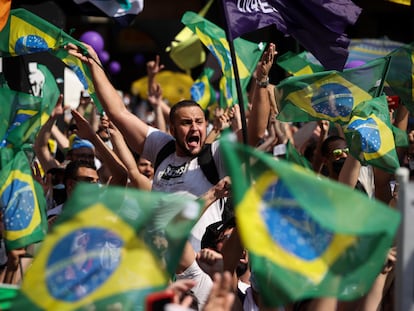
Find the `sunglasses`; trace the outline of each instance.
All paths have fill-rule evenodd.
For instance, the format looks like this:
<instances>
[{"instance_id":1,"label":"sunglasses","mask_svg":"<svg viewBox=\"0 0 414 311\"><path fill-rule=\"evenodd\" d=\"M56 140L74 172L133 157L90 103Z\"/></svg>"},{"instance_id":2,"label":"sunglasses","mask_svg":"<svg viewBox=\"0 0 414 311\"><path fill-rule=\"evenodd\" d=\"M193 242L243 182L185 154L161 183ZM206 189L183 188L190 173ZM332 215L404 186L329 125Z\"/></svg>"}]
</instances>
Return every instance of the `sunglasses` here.
<instances>
[{"instance_id":1,"label":"sunglasses","mask_svg":"<svg viewBox=\"0 0 414 311\"><path fill-rule=\"evenodd\" d=\"M341 150L341 148L335 149L332 151L332 155L335 157L341 156L344 153L348 154L349 153L349 149L347 146L346 148L342 148Z\"/></svg>"}]
</instances>

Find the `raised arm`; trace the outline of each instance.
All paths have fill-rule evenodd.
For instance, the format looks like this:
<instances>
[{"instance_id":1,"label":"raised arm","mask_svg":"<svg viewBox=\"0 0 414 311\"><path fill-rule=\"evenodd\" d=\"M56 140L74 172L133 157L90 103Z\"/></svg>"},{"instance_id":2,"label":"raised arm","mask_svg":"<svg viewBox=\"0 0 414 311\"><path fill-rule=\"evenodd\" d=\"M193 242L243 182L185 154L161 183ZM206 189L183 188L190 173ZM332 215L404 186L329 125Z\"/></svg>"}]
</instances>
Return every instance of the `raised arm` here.
<instances>
[{"instance_id":1,"label":"raised arm","mask_svg":"<svg viewBox=\"0 0 414 311\"><path fill-rule=\"evenodd\" d=\"M361 164L356 158L349 154L345 161L343 166L340 172L338 179L339 182L346 184L353 188L355 187L358 181L358 178L361 167Z\"/></svg>"},{"instance_id":2,"label":"raised arm","mask_svg":"<svg viewBox=\"0 0 414 311\"><path fill-rule=\"evenodd\" d=\"M113 146L113 151L115 152L127 169L130 182L131 185L137 188L144 190L151 190L152 185L150 180L139 171L136 161L134 157L120 132L113 123L108 120L106 120L101 123L105 126L108 126L108 130L110 131L110 139Z\"/></svg>"},{"instance_id":3,"label":"raised arm","mask_svg":"<svg viewBox=\"0 0 414 311\"><path fill-rule=\"evenodd\" d=\"M264 136L269 118L271 106L269 98L268 88L267 88L269 80L269 72L273 64L274 56L277 54L275 44L270 43L267 49L263 54L261 59L258 64L253 78L254 80L252 86L252 107L249 118L248 127L248 144L255 147Z\"/></svg>"},{"instance_id":4,"label":"raised arm","mask_svg":"<svg viewBox=\"0 0 414 311\"><path fill-rule=\"evenodd\" d=\"M148 94L150 94L154 92L157 87L156 79L156 75L164 68L164 65L160 63L160 56L156 54L155 60L149 61L146 63L146 67L148 79Z\"/></svg>"},{"instance_id":5,"label":"raised arm","mask_svg":"<svg viewBox=\"0 0 414 311\"><path fill-rule=\"evenodd\" d=\"M148 125L127 109L121 97L109 80L102 66L96 53L92 47L86 44L84 44L88 52L86 56L79 47L71 43L66 46L67 52L78 58L87 65L90 69L96 93L103 108L110 118L119 129L124 136L129 145L138 153L142 153L143 146L145 141L148 130Z\"/></svg>"},{"instance_id":6,"label":"raised arm","mask_svg":"<svg viewBox=\"0 0 414 311\"><path fill-rule=\"evenodd\" d=\"M52 129L58 117L62 115L64 110L62 106L63 99L63 95L60 95L57 102L55 107L46 123L41 127L34 143L34 149L37 157L44 171L46 172L51 169L59 166L59 163L54 157L50 151L48 146L48 142L52 135Z\"/></svg>"},{"instance_id":7,"label":"raised arm","mask_svg":"<svg viewBox=\"0 0 414 311\"><path fill-rule=\"evenodd\" d=\"M69 148L70 143L68 137L55 125L53 125L51 131L52 136L56 141L59 149L63 152Z\"/></svg>"},{"instance_id":8,"label":"raised arm","mask_svg":"<svg viewBox=\"0 0 414 311\"><path fill-rule=\"evenodd\" d=\"M102 161L108 168L112 176L109 184L125 186L127 182L127 178L128 174L126 168L121 161L116 155L102 140L94 131L85 118L76 110L72 110L72 115L75 120L78 127L78 134L83 138L87 139L93 143Z\"/></svg>"},{"instance_id":9,"label":"raised arm","mask_svg":"<svg viewBox=\"0 0 414 311\"><path fill-rule=\"evenodd\" d=\"M160 84L155 82L155 86L150 90L149 89L148 97L148 101L151 105L154 110L155 116L155 127L164 132L167 132L167 124L163 111L163 106L162 89Z\"/></svg>"}]
</instances>

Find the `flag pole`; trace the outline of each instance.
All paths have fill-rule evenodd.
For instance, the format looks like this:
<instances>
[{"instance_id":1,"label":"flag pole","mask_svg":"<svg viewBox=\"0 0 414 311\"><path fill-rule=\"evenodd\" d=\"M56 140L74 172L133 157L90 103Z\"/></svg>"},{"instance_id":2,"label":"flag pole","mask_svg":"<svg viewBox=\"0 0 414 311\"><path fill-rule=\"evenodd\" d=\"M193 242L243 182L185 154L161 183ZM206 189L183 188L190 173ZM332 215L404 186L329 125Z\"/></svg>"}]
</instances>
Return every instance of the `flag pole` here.
<instances>
[{"instance_id":1,"label":"flag pole","mask_svg":"<svg viewBox=\"0 0 414 311\"><path fill-rule=\"evenodd\" d=\"M386 59L386 63L383 70L381 82L378 88L377 89L375 98L381 95L383 91L385 81L389 71L390 66L391 56L385 56L384 58Z\"/></svg>"},{"instance_id":2,"label":"flag pole","mask_svg":"<svg viewBox=\"0 0 414 311\"><path fill-rule=\"evenodd\" d=\"M223 14L224 14L224 19L226 38L229 44L230 52L232 63L233 71L235 79L237 94L240 111L242 126L242 130L243 144L247 144L248 140L247 139L247 126L245 110L243 96L241 87L239 74L235 49L232 36L231 36L229 27L228 22L228 17L227 10L224 3L224 0L220 1Z\"/></svg>"}]
</instances>

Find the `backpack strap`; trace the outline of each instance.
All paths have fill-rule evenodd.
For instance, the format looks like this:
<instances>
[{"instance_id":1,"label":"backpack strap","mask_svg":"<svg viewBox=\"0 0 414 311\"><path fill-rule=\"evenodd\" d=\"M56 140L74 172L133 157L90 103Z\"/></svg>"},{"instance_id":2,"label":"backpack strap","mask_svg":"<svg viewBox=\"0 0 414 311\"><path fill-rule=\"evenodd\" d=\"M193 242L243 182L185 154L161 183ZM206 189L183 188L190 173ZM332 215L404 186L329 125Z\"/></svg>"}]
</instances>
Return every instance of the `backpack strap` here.
<instances>
[{"instance_id":1,"label":"backpack strap","mask_svg":"<svg viewBox=\"0 0 414 311\"><path fill-rule=\"evenodd\" d=\"M212 154L211 148L211 144L205 144L205 145L197 157L198 163L203 173L211 184L214 185L219 181L219 177L215 163ZM172 140L163 146L157 155L154 165L154 171L156 171L161 162L167 158L171 154L175 151L175 142L176 141Z\"/></svg>"},{"instance_id":2,"label":"backpack strap","mask_svg":"<svg viewBox=\"0 0 414 311\"><path fill-rule=\"evenodd\" d=\"M154 165L154 172L156 171L158 167L161 163L164 160L171 154L175 152L175 140L171 140L163 146L161 150L158 152Z\"/></svg>"},{"instance_id":3,"label":"backpack strap","mask_svg":"<svg viewBox=\"0 0 414 311\"><path fill-rule=\"evenodd\" d=\"M211 149L211 144L205 144L205 145L200 153L199 152L198 159L198 163L200 166L204 174L208 180L212 185L216 185L217 184L219 180L219 176L217 170L217 168L214 161Z\"/></svg>"}]
</instances>

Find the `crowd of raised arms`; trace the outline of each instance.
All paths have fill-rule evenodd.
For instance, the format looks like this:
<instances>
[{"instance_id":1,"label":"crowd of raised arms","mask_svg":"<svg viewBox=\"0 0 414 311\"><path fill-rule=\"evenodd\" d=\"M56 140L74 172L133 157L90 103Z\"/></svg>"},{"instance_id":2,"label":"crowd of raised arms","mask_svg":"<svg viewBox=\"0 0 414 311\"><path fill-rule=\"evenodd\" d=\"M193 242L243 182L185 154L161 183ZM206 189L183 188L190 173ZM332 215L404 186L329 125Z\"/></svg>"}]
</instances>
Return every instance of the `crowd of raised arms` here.
<instances>
[{"instance_id":1,"label":"crowd of raised arms","mask_svg":"<svg viewBox=\"0 0 414 311\"><path fill-rule=\"evenodd\" d=\"M79 183L98 183L103 187L116 186L169 193L181 192L203 202L202 213L192 230L185 245L175 273L165 291L172 294L173 299L168 305L168 310L281 310L290 311L319 310L323 311L336 310L394 310L394 269L397 258L395 245L391 245L383 266L369 291L355 301L340 301L333 297L320 297L297 301L272 309L262 305L261 294L249 266L249 253L240 240L232 199L232 181L226 170L220 148L220 138L224 130L232 131L239 141L274 157L275 161L284 158L288 143L306 158L314 172L346 185L394 208L398 198L398 187L394 186L395 176L380 169L365 165L351 155L342 128L335 123L325 120L296 123L278 121L278 90L269 82L269 74L277 56L276 44L270 43L258 63L248 88L248 102L245 114L247 128L243 128L242 116L238 104L225 109L218 107L204 111L194 100L184 99L177 103L169 103L163 96L162 86L157 82L157 76L164 68L159 56L146 63L148 79L148 99L139 103L146 107L146 111L132 109L110 82L93 48L87 44L87 55L74 45L68 44L66 50L89 67L96 92L104 113L98 113L93 100L82 92L78 108L74 109L64 107L62 94L46 123L41 128L34 143L35 157L32 168L36 178L43 186L47 202L47 216L50 233L65 208L65 204ZM27 267L21 266L22 258L37 251L30 247L8 251L3 270L3 283L20 284ZM393 125L408 133L410 147L397 149L401 166L409 166L414 148L414 131L409 128L409 111L401 104L396 111L390 111ZM212 181L197 160L207 146L218 179ZM55 121L66 115L65 126L58 128ZM77 264L87 270L86 260ZM163 148L171 142L171 150L167 152ZM71 118L64 112L71 109ZM22 275L17 271L23 269Z\"/></svg>"}]
</instances>

